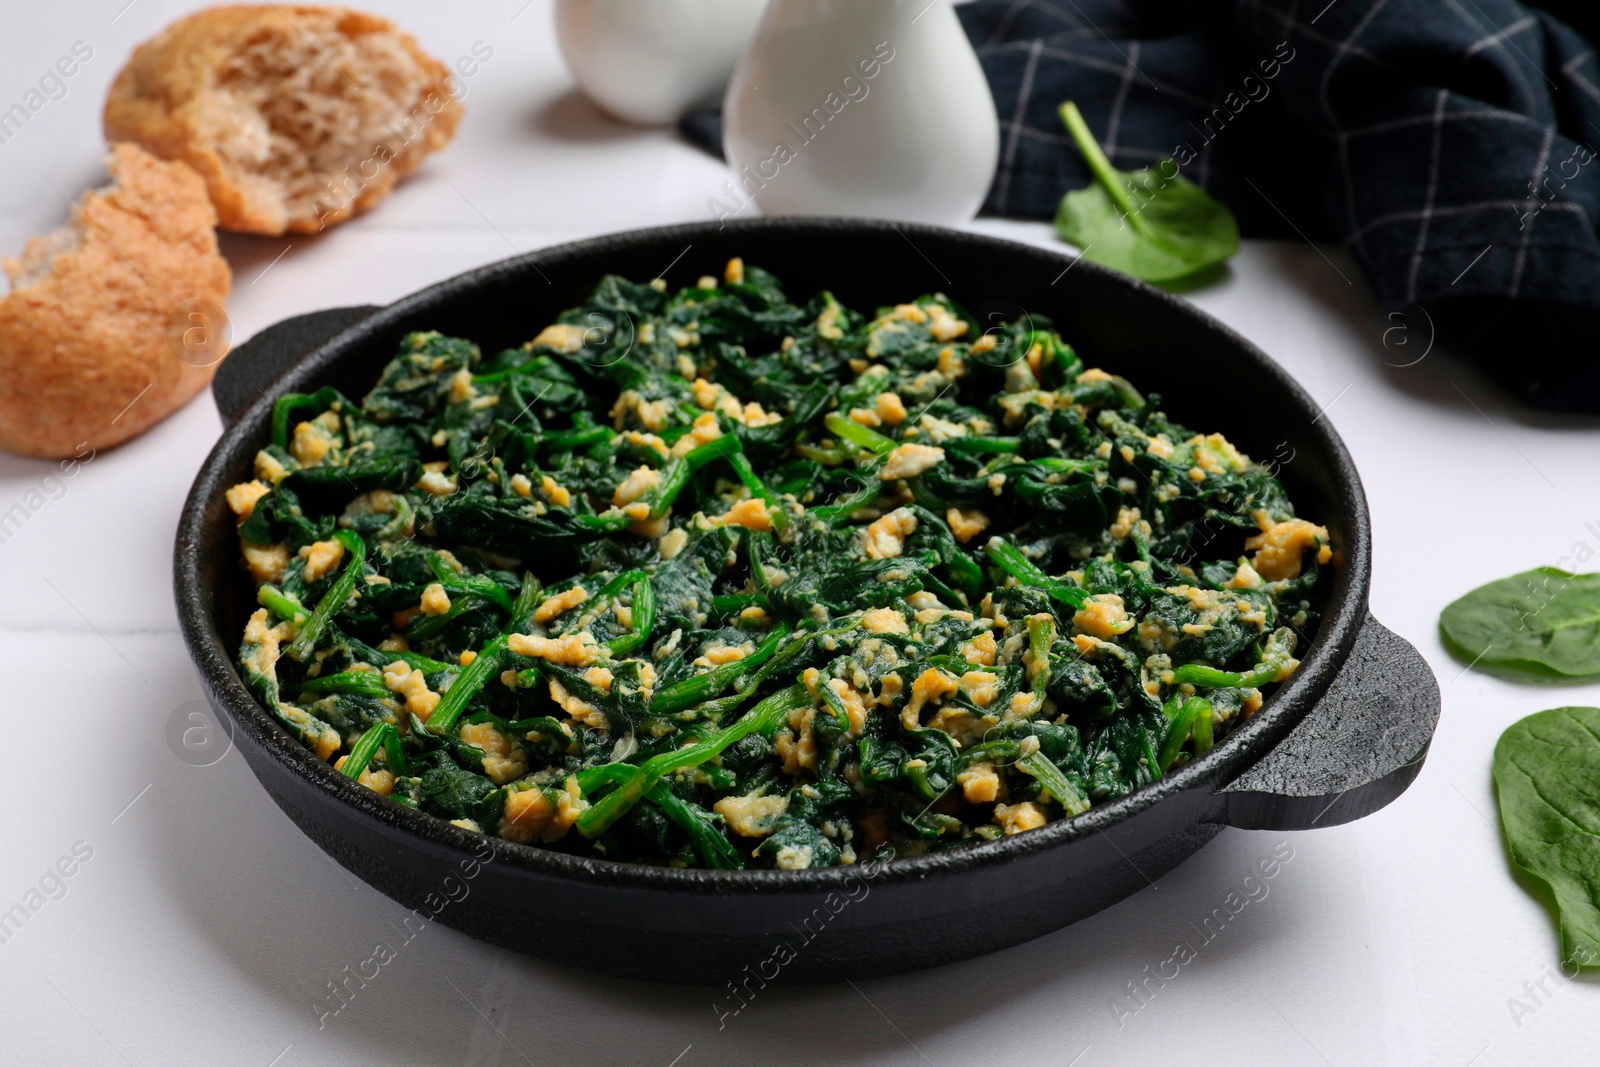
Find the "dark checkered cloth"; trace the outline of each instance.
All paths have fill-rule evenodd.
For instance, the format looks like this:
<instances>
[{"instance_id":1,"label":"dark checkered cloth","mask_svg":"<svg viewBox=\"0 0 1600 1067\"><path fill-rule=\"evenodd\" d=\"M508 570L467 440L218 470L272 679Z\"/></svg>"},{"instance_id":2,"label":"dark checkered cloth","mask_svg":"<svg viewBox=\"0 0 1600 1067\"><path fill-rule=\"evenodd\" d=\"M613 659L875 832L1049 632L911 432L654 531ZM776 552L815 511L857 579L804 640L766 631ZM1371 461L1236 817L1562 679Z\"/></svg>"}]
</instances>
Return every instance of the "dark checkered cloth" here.
<instances>
[{"instance_id":1,"label":"dark checkered cloth","mask_svg":"<svg viewBox=\"0 0 1600 1067\"><path fill-rule=\"evenodd\" d=\"M1600 5L1590 0L1309 0L975 0L957 9L990 80L1001 123L1001 164L984 209L989 214L1049 218L1064 192L1087 185L1090 175L1055 114L1061 101L1074 99L1116 167L1134 169L1170 157L1235 213L1246 236L1336 241L1348 248L1386 309L1424 308L1442 336L1473 356L1509 389L1536 406L1600 412L1600 234L1600 88ZM715 134L704 116L686 121L686 131L704 141Z\"/></svg>"}]
</instances>

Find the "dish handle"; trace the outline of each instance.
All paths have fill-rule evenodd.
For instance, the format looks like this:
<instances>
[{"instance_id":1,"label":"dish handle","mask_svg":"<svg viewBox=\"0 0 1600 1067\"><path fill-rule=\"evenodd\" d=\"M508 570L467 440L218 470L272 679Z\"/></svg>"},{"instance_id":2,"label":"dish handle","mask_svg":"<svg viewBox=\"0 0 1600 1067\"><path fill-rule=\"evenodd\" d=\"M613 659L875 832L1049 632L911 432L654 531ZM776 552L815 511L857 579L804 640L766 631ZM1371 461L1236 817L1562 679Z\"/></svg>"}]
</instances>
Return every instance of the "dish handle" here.
<instances>
[{"instance_id":1,"label":"dish handle","mask_svg":"<svg viewBox=\"0 0 1600 1067\"><path fill-rule=\"evenodd\" d=\"M1345 664L1315 707L1269 754L1219 792L1225 802L1225 822L1243 829L1299 830L1331 826L1357 820L1389 804L1411 785L1425 757L1441 710L1440 689L1427 663L1412 645L1379 623L1369 613Z\"/></svg>"},{"instance_id":2,"label":"dish handle","mask_svg":"<svg viewBox=\"0 0 1600 1067\"><path fill-rule=\"evenodd\" d=\"M268 395L269 387L286 371L303 357L357 321L380 309L376 306L354 306L322 310L286 319L264 329L230 352L219 366L212 383L213 396L225 422L230 424L258 397Z\"/></svg>"}]
</instances>

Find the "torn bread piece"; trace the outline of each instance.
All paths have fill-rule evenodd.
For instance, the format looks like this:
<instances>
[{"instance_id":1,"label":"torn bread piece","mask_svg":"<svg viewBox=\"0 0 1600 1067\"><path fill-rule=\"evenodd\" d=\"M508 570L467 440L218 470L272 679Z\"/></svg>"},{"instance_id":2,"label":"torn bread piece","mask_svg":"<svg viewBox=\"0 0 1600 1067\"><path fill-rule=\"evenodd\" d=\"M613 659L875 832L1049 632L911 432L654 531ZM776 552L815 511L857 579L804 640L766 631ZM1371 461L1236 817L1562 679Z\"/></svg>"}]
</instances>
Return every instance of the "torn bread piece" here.
<instances>
[{"instance_id":1,"label":"torn bread piece","mask_svg":"<svg viewBox=\"0 0 1600 1067\"><path fill-rule=\"evenodd\" d=\"M222 229L256 234L313 233L370 208L390 192L399 178L450 142L463 109L450 90L448 69L385 19L338 7L273 5L215 7L182 19L139 48L112 85L103 114L107 139L135 141L155 155L188 163L204 177Z\"/></svg>"},{"instance_id":2,"label":"torn bread piece","mask_svg":"<svg viewBox=\"0 0 1600 1067\"><path fill-rule=\"evenodd\" d=\"M28 455L56 458L117 444L151 427L207 385L225 348L211 358L182 358L168 339L172 322L212 331L224 325L208 321L191 326L183 309L205 302L219 311L230 290L231 273L217 246L214 212L201 178L185 165L158 160L132 144L116 144L108 160L112 184L85 194L62 229L28 241L21 259L2 262L12 290L0 303L0 351L5 357L6 373L0 376L0 448Z\"/></svg>"}]
</instances>

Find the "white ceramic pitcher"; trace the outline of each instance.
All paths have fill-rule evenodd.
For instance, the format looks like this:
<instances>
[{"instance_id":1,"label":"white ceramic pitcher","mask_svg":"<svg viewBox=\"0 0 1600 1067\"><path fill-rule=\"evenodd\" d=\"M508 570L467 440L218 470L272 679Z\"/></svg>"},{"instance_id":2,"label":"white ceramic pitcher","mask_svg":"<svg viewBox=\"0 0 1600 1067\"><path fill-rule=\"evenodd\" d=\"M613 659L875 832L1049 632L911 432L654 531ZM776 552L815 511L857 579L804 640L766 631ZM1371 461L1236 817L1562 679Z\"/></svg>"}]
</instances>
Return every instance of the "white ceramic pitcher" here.
<instances>
[{"instance_id":1,"label":"white ceramic pitcher","mask_svg":"<svg viewBox=\"0 0 1600 1067\"><path fill-rule=\"evenodd\" d=\"M733 72L732 64L745 48L759 19L765 0L557 0L555 11L556 40L567 65L584 94L603 109L628 122L644 125L669 125L694 106L715 106Z\"/></svg>"},{"instance_id":2,"label":"white ceramic pitcher","mask_svg":"<svg viewBox=\"0 0 1600 1067\"><path fill-rule=\"evenodd\" d=\"M970 220L982 203L996 170L999 143L998 120L988 84L949 0L771 0L729 86L724 105L724 145L736 176L723 202L742 215L752 200L763 214L828 214L954 224Z\"/></svg>"}]
</instances>

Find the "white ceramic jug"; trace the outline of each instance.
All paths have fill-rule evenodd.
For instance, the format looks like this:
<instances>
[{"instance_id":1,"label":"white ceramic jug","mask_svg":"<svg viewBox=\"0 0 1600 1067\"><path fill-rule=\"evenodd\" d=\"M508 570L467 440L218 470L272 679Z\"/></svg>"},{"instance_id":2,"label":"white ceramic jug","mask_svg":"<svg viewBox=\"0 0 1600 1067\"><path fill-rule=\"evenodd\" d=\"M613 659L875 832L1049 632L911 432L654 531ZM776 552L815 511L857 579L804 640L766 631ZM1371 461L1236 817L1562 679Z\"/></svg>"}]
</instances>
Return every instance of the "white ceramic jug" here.
<instances>
[{"instance_id":1,"label":"white ceramic jug","mask_svg":"<svg viewBox=\"0 0 1600 1067\"><path fill-rule=\"evenodd\" d=\"M989 86L949 0L772 0L728 87L724 108L724 145L735 176L719 202L744 215L752 200L763 214L816 214L862 216L948 224L968 222L981 205L995 173L999 144L998 122Z\"/></svg>"},{"instance_id":2,"label":"white ceramic jug","mask_svg":"<svg viewBox=\"0 0 1600 1067\"><path fill-rule=\"evenodd\" d=\"M564 60L584 94L604 110L625 121L643 125L668 125L695 106L715 106L733 73L733 65L749 41L767 0L557 0L555 11L557 41Z\"/></svg>"}]
</instances>

